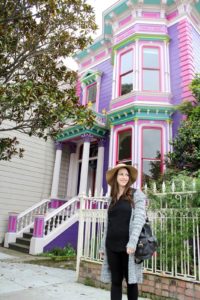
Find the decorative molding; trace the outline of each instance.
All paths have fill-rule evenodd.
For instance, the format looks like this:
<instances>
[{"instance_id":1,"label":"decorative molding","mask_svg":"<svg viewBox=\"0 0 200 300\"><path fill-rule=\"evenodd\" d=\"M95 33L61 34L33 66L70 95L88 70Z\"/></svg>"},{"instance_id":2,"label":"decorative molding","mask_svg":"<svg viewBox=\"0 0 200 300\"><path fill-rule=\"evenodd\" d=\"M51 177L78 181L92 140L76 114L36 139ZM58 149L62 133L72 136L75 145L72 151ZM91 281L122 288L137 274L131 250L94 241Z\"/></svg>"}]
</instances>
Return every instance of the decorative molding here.
<instances>
[{"instance_id":1,"label":"decorative molding","mask_svg":"<svg viewBox=\"0 0 200 300\"><path fill-rule=\"evenodd\" d=\"M55 144L56 150L62 150L63 148L63 143L59 142L56 141Z\"/></svg>"},{"instance_id":2,"label":"decorative molding","mask_svg":"<svg viewBox=\"0 0 200 300\"><path fill-rule=\"evenodd\" d=\"M133 104L128 107L119 109L116 111L108 113L108 120L110 124L115 125L124 123L132 120L136 118L139 120L145 120L143 119L150 120L164 120L171 119L172 114L174 113L175 109L173 106L168 106L148 105L137 105Z\"/></svg>"},{"instance_id":3,"label":"decorative molding","mask_svg":"<svg viewBox=\"0 0 200 300\"><path fill-rule=\"evenodd\" d=\"M94 135L90 133L85 133L81 135L82 140L85 142L90 142L94 139Z\"/></svg>"},{"instance_id":4,"label":"decorative molding","mask_svg":"<svg viewBox=\"0 0 200 300\"><path fill-rule=\"evenodd\" d=\"M104 138L100 138L102 139L98 139L98 146L101 147L105 147L106 139Z\"/></svg>"}]
</instances>

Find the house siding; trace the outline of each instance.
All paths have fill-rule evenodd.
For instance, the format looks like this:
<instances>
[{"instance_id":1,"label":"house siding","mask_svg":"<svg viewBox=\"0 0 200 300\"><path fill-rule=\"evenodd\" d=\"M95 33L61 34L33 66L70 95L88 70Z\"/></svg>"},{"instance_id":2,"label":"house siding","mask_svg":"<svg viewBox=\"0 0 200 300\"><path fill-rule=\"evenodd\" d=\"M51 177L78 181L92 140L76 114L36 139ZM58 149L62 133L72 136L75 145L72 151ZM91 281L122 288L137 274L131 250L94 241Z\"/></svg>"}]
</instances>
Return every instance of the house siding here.
<instances>
[{"instance_id":1,"label":"house siding","mask_svg":"<svg viewBox=\"0 0 200 300\"><path fill-rule=\"evenodd\" d=\"M109 110L109 105L111 100L112 94L112 81L113 67L111 64L111 60L109 59L100 64L95 66L95 70L96 69L101 72L102 72L101 84L100 89L100 95L99 108L99 112L101 113L103 109Z\"/></svg>"},{"instance_id":2,"label":"house siding","mask_svg":"<svg viewBox=\"0 0 200 300\"><path fill-rule=\"evenodd\" d=\"M200 36L198 32L196 31L194 27L192 29L192 39L193 43L194 59L195 73L200 73L200 50L199 52L200 46Z\"/></svg>"},{"instance_id":3,"label":"house siding","mask_svg":"<svg viewBox=\"0 0 200 300\"><path fill-rule=\"evenodd\" d=\"M52 177L55 155L54 142L51 140L46 141L35 137L31 137L17 132L13 132L8 134L11 136L16 136L20 143L20 147L25 149L24 157L22 159L15 157L10 161L1 161L0 164L0 243L2 243L4 235L7 230L8 212L15 212L20 213L34 204L45 198L49 198L51 189Z\"/></svg>"},{"instance_id":4,"label":"house siding","mask_svg":"<svg viewBox=\"0 0 200 300\"><path fill-rule=\"evenodd\" d=\"M170 64L170 75L171 85L172 99L172 103L173 105L177 105L181 103L181 93L182 95L181 79L180 75L181 71L180 61L179 57L180 53L178 41L178 33L179 35L178 28L178 24L176 24L168 28L168 32L170 37L169 54ZM173 136L175 136L179 127L181 119L181 115L179 112L175 112L174 117L173 124L172 129L173 127Z\"/></svg>"},{"instance_id":5,"label":"house siding","mask_svg":"<svg viewBox=\"0 0 200 300\"><path fill-rule=\"evenodd\" d=\"M178 39L178 25L176 24L170 27L169 27L168 31L170 38L169 52L170 64L170 72L171 86L172 98L172 102L175 106L181 102L181 95L182 91L181 84L181 79L179 75L180 75L181 71L179 56Z\"/></svg>"}]
</instances>

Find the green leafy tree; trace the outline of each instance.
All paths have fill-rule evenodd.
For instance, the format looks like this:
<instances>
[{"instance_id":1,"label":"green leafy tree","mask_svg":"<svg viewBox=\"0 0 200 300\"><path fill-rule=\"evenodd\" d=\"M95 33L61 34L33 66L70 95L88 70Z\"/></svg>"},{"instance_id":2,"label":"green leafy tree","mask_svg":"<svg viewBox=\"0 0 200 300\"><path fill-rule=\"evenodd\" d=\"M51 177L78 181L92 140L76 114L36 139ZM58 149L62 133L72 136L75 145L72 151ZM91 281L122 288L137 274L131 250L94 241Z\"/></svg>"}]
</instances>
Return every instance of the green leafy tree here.
<instances>
[{"instance_id":1,"label":"green leafy tree","mask_svg":"<svg viewBox=\"0 0 200 300\"><path fill-rule=\"evenodd\" d=\"M177 107L181 113L183 113L186 117L186 119L182 121L177 134L175 138L172 143L173 148L173 152L170 152L167 156L168 160L167 165L170 168L177 170L185 170L191 173L197 172L200 168L200 74L197 74L191 84L190 88L195 98L195 103L193 103L186 101Z\"/></svg>"},{"instance_id":2,"label":"green leafy tree","mask_svg":"<svg viewBox=\"0 0 200 300\"><path fill-rule=\"evenodd\" d=\"M80 104L76 94L76 88L77 74L65 66L65 58L71 56L78 50L82 50L92 42L91 35L96 29L94 13L93 8L87 4L85 0L0 0L0 135L0 160L10 160L15 153L22 157L23 149L18 148L19 142L16 137L13 138L9 137L9 132L15 130L31 136L33 135L45 139L49 136L55 137L70 119L70 124L82 123L87 126L93 124L94 118L91 110L87 110Z\"/></svg>"}]
</instances>

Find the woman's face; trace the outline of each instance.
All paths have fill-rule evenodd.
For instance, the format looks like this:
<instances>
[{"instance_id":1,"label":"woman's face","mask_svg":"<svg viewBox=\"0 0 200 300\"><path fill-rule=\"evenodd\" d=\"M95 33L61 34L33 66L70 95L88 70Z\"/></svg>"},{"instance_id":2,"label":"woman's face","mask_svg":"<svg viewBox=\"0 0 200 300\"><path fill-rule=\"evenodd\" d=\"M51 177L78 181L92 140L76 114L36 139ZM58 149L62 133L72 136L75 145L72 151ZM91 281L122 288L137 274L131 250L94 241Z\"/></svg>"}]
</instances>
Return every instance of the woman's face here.
<instances>
[{"instance_id":1,"label":"woman's face","mask_svg":"<svg viewBox=\"0 0 200 300\"><path fill-rule=\"evenodd\" d=\"M119 187L123 187L124 188L127 184L129 181L129 173L127 169L126 168L122 168L118 170L117 177L117 182L119 186Z\"/></svg>"}]
</instances>

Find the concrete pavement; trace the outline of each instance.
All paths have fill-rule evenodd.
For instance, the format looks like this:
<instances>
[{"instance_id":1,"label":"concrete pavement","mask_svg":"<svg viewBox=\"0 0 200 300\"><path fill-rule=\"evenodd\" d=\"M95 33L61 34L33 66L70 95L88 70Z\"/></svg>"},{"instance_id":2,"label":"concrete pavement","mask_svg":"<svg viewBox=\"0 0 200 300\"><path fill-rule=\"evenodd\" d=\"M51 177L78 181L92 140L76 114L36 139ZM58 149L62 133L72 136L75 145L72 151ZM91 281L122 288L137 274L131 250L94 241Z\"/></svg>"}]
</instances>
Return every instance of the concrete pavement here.
<instances>
[{"instance_id":1,"label":"concrete pavement","mask_svg":"<svg viewBox=\"0 0 200 300\"><path fill-rule=\"evenodd\" d=\"M32 256L5 249L0 247L0 300L12 300L16 299L23 300L52 300L50 299L59 300L63 299L74 300L110 300L109 291L87 286L76 282L75 275L75 271L57 268L48 267L39 265L26 263ZM126 295L123 295L123 300L127 299Z\"/></svg>"}]
</instances>

